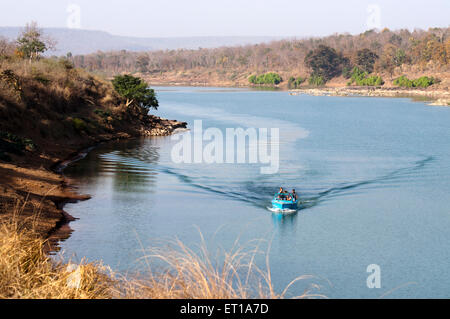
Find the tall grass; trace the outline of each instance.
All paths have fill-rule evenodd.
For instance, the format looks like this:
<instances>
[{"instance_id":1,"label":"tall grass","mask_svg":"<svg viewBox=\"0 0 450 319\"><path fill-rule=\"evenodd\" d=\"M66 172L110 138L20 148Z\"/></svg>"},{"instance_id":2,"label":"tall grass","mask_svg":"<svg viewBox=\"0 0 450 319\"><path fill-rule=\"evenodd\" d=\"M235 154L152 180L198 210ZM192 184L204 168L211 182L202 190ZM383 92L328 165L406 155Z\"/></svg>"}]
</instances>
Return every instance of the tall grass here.
<instances>
[{"instance_id":1,"label":"tall grass","mask_svg":"<svg viewBox=\"0 0 450 319\"><path fill-rule=\"evenodd\" d=\"M109 269L100 264L90 263L83 263L78 266L77 274L81 277L77 288L73 288L70 283L74 276L73 272L68 271L67 265L55 262L46 255L43 248L46 243L35 233L29 229L20 227L17 222L7 222L3 221L0 225L0 298L29 299L62 299L75 298L80 299L111 298L110 287L113 277L105 272Z\"/></svg>"},{"instance_id":2,"label":"tall grass","mask_svg":"<svg viewBox=\"0 0 450 319\"><path fill-rule=\"evenodd\" d=\"M44 249L46 242L32 230L22 225L16 217L14 220L0 222L0 298L67 299L103 299L107 298L160 299L193 299L197 298L210 299L284 298L291 285L307 276L296 278L280 293L275 292L270 273L268 255L266 256L267 270L262 270L255 265L255 259L260 252L257 246L247 250L236 245L234 249L213 258L209 252L203 239L199 250L191 249L178 239L168 246L148 249L143 258L146 270L142 274L126 275L115 273L99 262L91 263L83 261L77 265L56 261L45 254ZM321 297L308 290L301 293L296 298Z\"/></svg>"}]
</instances>

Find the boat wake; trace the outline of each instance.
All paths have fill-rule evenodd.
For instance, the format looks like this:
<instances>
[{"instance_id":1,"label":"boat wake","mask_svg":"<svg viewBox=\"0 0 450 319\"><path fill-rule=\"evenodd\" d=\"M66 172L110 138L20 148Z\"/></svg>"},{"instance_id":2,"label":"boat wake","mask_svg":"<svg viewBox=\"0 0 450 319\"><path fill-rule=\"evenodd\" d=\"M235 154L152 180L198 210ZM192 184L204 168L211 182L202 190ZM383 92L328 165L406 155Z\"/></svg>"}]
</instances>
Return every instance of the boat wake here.
<instances>
[{"instance_id":1,"label":"boat wake","mask_svg":"<svg viewBox=\"0 0 450 319\"><path fill-rule=\"evenodd\" d=\"M119 167L129 173L134 172L141 177L153 178L156 174L161 173L175 176L182 182L203 191L234 199L280 214L292 214L299 211L313 207L322 202L330 198L338 196L342 196L358 190L376 187L383 185L403 182L409 179L431 162L436 159L432 156L425 156L413 162L409 165L390 171L383 175L376 176L371 179L343 183L315 188L309 185L302 185L303 187L291 183L291 185L295 185L302 197L297 209L283 209L267 207L267 199L281 183L280 181L265 180L265 176L260 176L258 180L244 181L237 181L225 186L218 183L212 184L210 176L204 175L204 171L190 171L188 175L185 170L158 163L158 159L154 159L154 153L156 153L151 146L144 151L140 148L138 152L130 152L132 153L114 151L100 156L101 158L109 163L115 163L114 168L116 171ZM131 165L129 167L123 164Z\"/></svg>"}]
</instances>

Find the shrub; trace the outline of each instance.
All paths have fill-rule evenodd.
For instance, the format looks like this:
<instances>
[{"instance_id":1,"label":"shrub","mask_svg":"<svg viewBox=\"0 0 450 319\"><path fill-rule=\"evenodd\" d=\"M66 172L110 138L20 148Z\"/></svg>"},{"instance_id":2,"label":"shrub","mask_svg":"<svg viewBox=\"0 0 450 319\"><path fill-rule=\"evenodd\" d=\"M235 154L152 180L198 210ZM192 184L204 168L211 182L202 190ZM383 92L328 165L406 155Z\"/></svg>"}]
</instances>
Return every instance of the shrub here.
<instances>
[{"instance_id":1,"label":"shrub","mask_svg":"<svg viewBox=\"0 0 450 319\"><path fill-rule=\"evenodd\" d=\"M298 77L296 80L294 77L290 77L288 81L288 88L293 89L297 88L298 87L303 83L307 80L306 79L301 77Z\"/></svg>"},{"instance_id":2,"label":"shrub","mask_svg":"<svg viewBox=\"0 0 450 319\"><path fill-rule=\"evenodd\" d=\"M154 90L150 88L148 84L140 78L129 75L120 75L115 77L112 81L113 86L116 92L127 99L126 105L134 104L148 111L151 108L157 109L159 105Z\"/></svg>"},{"instance_id":3,"label":"shrub","mask_svg":"<svg viewBox=\"0 0 450 319\"><path fill-rule=\"evenodd\" d=\"M250 83L255 84L263 85L266 84L272 85L276 85L282 82L282 79L280 75L276 73L271 72L259 75L251 75L248 79Z\"/></svg>"},{"instance_id":4,"label":"shrub","mask_svg":"<svg viewBox=\"0 0 450 319\"><path fill-rule=\"evenodd\" d=\"M368 73L364 71L357 67L354 67L351 74L350 81L346 84L351 86L354 82L355 83L360 86L380 86L384 84L384 82L380 76L368 76Z\"/></svg>"},{"instance_id":5,"label":"shrub","mask_svg":"<svg viewBox=\"0 0 450 319\"><path fill-rule=\"evenodd\" d=\"M342 66L348 62L342 55L337 53L335 49L324 45L319 45L316 49L309 51L304 60L305 65L311 69L313 74L322 78L325 82L338 75L342 72Z\"/></svg>"},{"instance_id":6,"label":"shrub","mask_svg":"<svg viewBox=\"0 0 450 319\"><path fill-rule=\"evenodd\" d=\"M308 80L310 85L319 86L320 86L324 85L326 81L324 79L322 76L313 74Z\"/></svg>"},{"instance_id":7,"label":"shrub","mask_svg":"<svg viewBox=\"0 0 450 319\"><path fill-rule=\"evenodd\" d=\"M342 76L346 79L350 79L352 75L352 70L351 66L345 66L344 68L343 66L342 72Z\"/></svg>"},{"instance_id":8,"label":"shrub","mask_svg":"<svg viewBox=\"0 0 450 319\"><path fill-rule=\"evenodd\" d=\"M402 75L402 76L394 80L393 84L402 87L411 88L415 87L426 88L430 86L439 82L440 81L432 77L423 76L419 78L412 80L408 79L405 75Z\"/></svg>"},{"instance_id":9,"label":"shrub","mask_svg":"<svg viewBox=\"0 0 450 319\"><path fill-rule=\"evenodd\" d=\"M406 76L402 75L402 76L394 80L393 84L402 87L406 87L410 88L413 87L413 81L409 80Z\"/></svg>"}]
</instances>

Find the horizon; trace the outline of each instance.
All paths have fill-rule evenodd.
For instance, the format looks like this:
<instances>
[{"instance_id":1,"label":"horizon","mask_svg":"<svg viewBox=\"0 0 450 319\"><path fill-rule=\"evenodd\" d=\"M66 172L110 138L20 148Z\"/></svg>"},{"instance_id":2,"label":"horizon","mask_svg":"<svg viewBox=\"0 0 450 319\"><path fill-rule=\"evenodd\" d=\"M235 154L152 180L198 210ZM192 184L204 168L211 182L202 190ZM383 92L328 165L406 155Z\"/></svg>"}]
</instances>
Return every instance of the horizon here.
<instances>
[{"instance_id":1,"label":"horizon","mask_svg":"<svg viewBox=\"0 0 450 319\"><path fill-rule=\"evenodd\" d=\"M22 27L35 20L41 28L65 28L92 31L102 31L113 35L125 37L150 38L222 37L266 37L299 38L320 37L335 34L358 34L371 29L382 29L387 28L392 30L407 29L411 31L418 29L426 30L431 27L444 28L449 26L450 2L443 0L430 0L425 4L418 0L408 1L408 10L400 16L396 15L406 4L392 3L388 0L372 1L365 1L348 0L346 4L323 1L315 3L303 3L281 0L275 4L267 1L240 3L236 0L229 0L226 7L221 3L212 3L202 0L186 3L180 0L173 0L169 3L141 3L137 0L130 0L126 4L115 1L103 2L89 2L85 0L72 1L59 1L49 0L36 3L30 0L20 0L13 3L0 3L0 18L4 27ZM10 14L21 7L20 15Z\"/></svg>"},{"instance_id":2,"label":"horizon","mask_svg":"<svg viewBox=\"0 0 450 319\"><path fill-rule=\"evenodd\" d=\"M380 33L384 29L366 29L359 33L341 32L337 32L321 35L288 35L284 36L266 35L255 35L251 34L233 35L208 35L164 36L152 36L148 37L142 36L135 36L115 34L108 31L97 29L91 29L60 27L44 27L38 24L38 28L45 30L66 30L86 32L94 32L105 33L112 36L117 37L145 39L167 39L190 38L253 38L268 38L291 39L295 39L299 40L313 38L321 38L336 35L347 34L354 36L369 31L373 30ZM420 31L427 31L430 29L440 28L441 29L450 28L450 25L446 26L430 26L426 28L398 28L394 29L386 28L394 32L402 30L408 30L409 32ZM0 25L0 28L7 28L16 29L25 28L26 24L22 26L20 25L15 26L9 25ZM34 20L29 22L35 22Z\"/></svg>"}]
</instances>

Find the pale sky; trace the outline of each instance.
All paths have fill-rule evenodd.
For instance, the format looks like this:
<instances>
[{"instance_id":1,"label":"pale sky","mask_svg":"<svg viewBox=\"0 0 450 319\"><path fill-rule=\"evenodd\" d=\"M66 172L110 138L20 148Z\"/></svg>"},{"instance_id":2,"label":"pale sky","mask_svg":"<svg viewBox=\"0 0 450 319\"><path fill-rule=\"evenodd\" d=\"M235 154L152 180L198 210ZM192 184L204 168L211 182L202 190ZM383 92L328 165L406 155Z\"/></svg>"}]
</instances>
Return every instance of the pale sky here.
<instances>
[{"instance_id":1,"label":"pale sky","mask_svg":"<svg viewBox=\"0 0 450 319\"><path fill-rule=\"evenodd\" d=\"M446 27L450 25L450 0L330 0L326 1L314 0L303 1L299 0L224 0L220 1L210 0L125 0L0 0L0 26L22 26L31 21L37 21L41 27L79 27L83 29L100 30L117 35L145 37L223 36L315 36L346 32L354 34L376 27L395 29L406 28L411 30L415 28Z\"/></svg>"}]
</instances>

